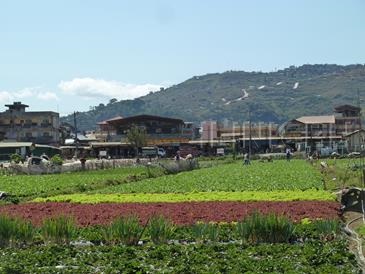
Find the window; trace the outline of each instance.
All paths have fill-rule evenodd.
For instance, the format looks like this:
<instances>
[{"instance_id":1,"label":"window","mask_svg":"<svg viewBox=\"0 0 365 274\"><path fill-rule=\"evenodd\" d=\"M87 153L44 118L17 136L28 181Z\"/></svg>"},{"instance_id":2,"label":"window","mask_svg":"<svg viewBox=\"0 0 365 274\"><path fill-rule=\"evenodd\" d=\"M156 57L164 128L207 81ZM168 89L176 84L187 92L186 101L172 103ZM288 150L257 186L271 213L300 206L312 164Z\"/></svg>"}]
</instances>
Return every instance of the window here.
<instances>
[{"instance_id":1,"label":"window","mask_svg":"<svg viewBox=\"0 0 365 274\"><path fill-rule=\"evenodd\" d=\"M44 132L43 135L45 137L49 137L50 135L50 133L48 132Z\"/></svg>"},{"instance_id":2,"label":"window","mask_svg":"<svg viewBox=\"0 0 365 274\"><path fill-rule=\"evenodd\" d=\"M27 132L26 135L26 137L30 138L28 137L33 137L32 132Z\"/></svg>"}]
</instances>

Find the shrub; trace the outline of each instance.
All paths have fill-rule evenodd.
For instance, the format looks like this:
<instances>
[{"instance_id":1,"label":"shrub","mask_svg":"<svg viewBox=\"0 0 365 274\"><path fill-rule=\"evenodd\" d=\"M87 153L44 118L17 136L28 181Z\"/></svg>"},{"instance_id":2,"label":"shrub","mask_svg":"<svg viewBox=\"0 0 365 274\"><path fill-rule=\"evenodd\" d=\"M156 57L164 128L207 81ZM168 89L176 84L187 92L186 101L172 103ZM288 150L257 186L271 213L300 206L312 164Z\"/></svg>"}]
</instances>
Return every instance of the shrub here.
<instances>
[{"instance_id":1,"label":"shrub","mask_svg":"<svg viewBox=\"0 0 365 274\"><path fill-rule=\"evenodd\" d=\"M17 164L21 162L22 160L22 159L21 155L20 155L16 153L15 154L11 154L10 158L11 162L17 163Z\"/></svg>"},{"instance_id":2,"label":"shrub","mask_svg":"<svg viewBox=\"0 0 365 274\"><path fill-rule=\"evenodd\" d=\"M120 242L126 245L137 245L142 236L144 229L139 223L138 217L134 216L128 216L126 217L121 217L113 221L111 225L105 228L104 234L106 239L109 243L115 243Z\"/></svg>"},{"instance_id":3,"label":"shrub","mask_svg":"<svg viewBox=\"0 0 365 274\"><path fill-rule=\"evenodd\" d=\"M261 243L282 243L289 242L292 237L293 239L295 227L293 223L287 218L283 216L278 216L274 214L264 215L256 212L240 222L238 222L236 230L238 236L243 242L256 244Z\"/></svg>"},{"instance_id":4,"label":"shrub","mask_svg":"<svg viewBox=\"0 0 365 274\"><path fill-rule=\"evenodd\" d=\"M63 160L59 154L57 154L53 156L50 160L53 165L61 165L63 164Z\"/></svg>"},{"instance_id":5,"label":"shrub","mask_svg":"<svg viewBox=\"0 0 365 274\"><path fill-rule=\"evenodd\" d=\"M175 228L173 224L163 216L153 216L149 221L148 227L148 231L150 236L153 243L158 244L167 243L167 242L172 236L175 230Z\"/></svg>"},{"instance_id":6,"label":"shrub","mask_svg":"<svg viewBox=\"0 0 365 274\"><path fill-rule=\"evenodd\" d=\"M187 171L189 171L200 168L199 167L199 163L197 159L190 159L186 160L182 160L165 163L164 164L160 163L160 166L165 170L163 171L167 174L176 174L180 172Z\"/></svg>"},{"instance_id":7,"label":"shrub","mask_svg":"<svg viewBox=\"0 0 365 274\"><path fill-rule=\"evenodd\" d=\"M53 242L59 244L65 244L69 243L69 242L75 233L76 228L74 220L70 217L60 216L59 217L47 219L44 221L41 230L42 235L45 241L48 241Z\"/></svg>"}]
</instances>

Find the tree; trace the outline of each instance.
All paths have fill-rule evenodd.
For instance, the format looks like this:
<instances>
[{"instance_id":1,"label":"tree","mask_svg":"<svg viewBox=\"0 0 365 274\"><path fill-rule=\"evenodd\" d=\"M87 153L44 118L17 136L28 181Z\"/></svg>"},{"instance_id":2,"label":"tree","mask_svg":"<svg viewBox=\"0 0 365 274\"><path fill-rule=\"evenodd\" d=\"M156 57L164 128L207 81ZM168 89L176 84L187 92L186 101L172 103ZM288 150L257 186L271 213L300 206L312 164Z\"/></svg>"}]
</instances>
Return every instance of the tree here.
<instances>
[{"instance_id":1,"label":"tree","mask_svg":"<svg viewBox=\"0 0 365 274\"><path fill-rule=\"evenodd\" d=\"M134 147L136 154L137 157L138 155L138 148L146 145L147 141L147 137L146 132L144 128L141 128L135 125L132 125L132 126L128 132L127 135L127 139L130 144Z\"/></svg>"},{"instance_id":2,"label":"tree","mask_svg":"<svg viewBox=\"0 0 365 274\"><path fill-rule=\"evenodd\" d=\"M116 98L112 98L111 100L110 98L109 104L113 104L117 102L118 100Z\"/></svg>"}]
</instances>

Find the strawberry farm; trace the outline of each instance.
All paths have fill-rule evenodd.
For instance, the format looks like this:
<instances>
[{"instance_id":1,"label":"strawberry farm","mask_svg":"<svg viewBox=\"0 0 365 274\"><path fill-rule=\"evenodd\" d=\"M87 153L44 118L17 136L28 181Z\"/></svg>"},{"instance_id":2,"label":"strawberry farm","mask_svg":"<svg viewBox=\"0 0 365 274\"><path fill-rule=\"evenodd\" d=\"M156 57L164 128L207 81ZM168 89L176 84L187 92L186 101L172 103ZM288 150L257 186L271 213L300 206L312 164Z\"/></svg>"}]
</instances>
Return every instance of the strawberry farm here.
<instances>
[{"instance_id":1,"label":"strawberry farm","mask_svg":"<svg viewBox=\"0 0 365 274\"><path fill-rule=\"evenodd\" d=\"M241 162L231 160L210 164L208 160L197 169L170 174L159 164L102 170L48 175L0 175L0 189L8 194L8 198L0 203L0 246L2 254L0 261L0 273L284 273L361 273L361 268L343 229L343 219L335 192L335 185L330 183L330 175L322 171L318 165L313 165L303 160L276 160L271 163L253 161L251 165L243 166Z\"/></svg>"}]
</instances>

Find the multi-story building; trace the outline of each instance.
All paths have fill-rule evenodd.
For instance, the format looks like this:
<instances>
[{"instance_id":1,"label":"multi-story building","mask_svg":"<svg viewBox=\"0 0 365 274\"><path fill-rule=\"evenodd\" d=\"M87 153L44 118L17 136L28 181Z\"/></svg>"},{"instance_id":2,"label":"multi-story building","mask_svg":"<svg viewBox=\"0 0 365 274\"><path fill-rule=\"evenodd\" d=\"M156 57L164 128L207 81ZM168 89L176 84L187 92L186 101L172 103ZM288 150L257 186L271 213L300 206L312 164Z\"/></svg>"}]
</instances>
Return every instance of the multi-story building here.
<instances>
[{"instance_id":1,"label":"multi-story building","mask_svg":"<svg viewBox=\"0 0 365 274\"><path fill-rule=\"evenodd\" d=\"M283 128L283 137L287 140L291 140L301 147L309 151L320 150L326 148L337 150L339 146L343 146L345 140L348 136L352 136L351 133L361 130L361 123L360 108L349 105L342 105L335 108L333 115L321 116L304 116L287 122Z\"/></svg>"},{"instance_id":2,"label":"multi-story building","mask_svg":"<svg viewBox=\"0 0 365 274\"><path fill-rule=\"evenodd\" d=\"M360 108L349 105L342 105L335 108L335 115L319 116L304 116L290 121L286 123L285 128L285 137L305 137L309 138L314 137L342 137L361 128Z\"/></svg>"},{"instance_id":3,"label":"multi-story building","mask_svg":"<svg viewBox=\"0 0 365 274\"><path fill-rule=\"evenodd\" d=\"M351 133L361 128L361 117L360 113L361 109L358 107L353 106L349 105L342 105L335 108L335 114L334 114L336 122L336 133L343 136Z\"/></svg>"},{"instance_id":4,"label":"multi-story building","mask_svg":"<svg viewBox=\"0 0 365 274\"><path fill-rule=\"evenodd\" d=\"M285 126L285 137L309 137L307 138L316 137L328 137L336 135L336 123L334 115L329 115L327 116L303 116L299 118L289 121Z\"/></svg>"},{"instance_id":5,"label":"multi-story building","mask_svg":"<svg viewBox=\"0 0 365 274\"><path fill-rule=\"evenodd\" d=\"M8 109L4 112L0 113L0 140L23 142L31 142L41 144L57 145L59 142L59 129L60 125L58 113L50 111L26 111L25 109L30 106L20 103L22 102L14 102L13 104L5 105Z\"/></svg>"},{"instance_id":6,"label":"multi-story building","mask_svg":"<svg viewBox=\"0 0 365 274\"><path fill-rule=\"evenodd\" d=\"M147 141L149 145L179 144L181 143L188 142L193 136L193 132L191 123L185 124L183 120L179 119L149 115L136 115L138 116L124 117L126 118L117 117L98 123L99 127L99 130L96 136L107 141L116 141L127 142L127 133L133 125L144 129L148 137Z\"/></svg>"}]
</instances>

